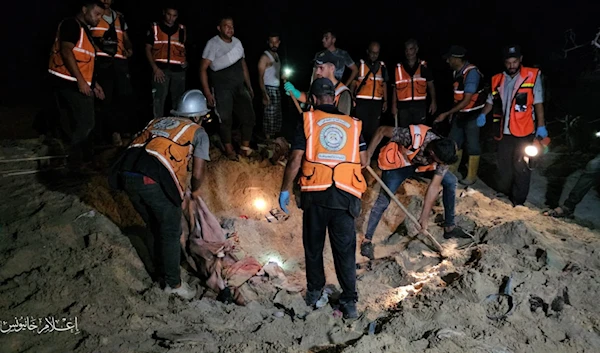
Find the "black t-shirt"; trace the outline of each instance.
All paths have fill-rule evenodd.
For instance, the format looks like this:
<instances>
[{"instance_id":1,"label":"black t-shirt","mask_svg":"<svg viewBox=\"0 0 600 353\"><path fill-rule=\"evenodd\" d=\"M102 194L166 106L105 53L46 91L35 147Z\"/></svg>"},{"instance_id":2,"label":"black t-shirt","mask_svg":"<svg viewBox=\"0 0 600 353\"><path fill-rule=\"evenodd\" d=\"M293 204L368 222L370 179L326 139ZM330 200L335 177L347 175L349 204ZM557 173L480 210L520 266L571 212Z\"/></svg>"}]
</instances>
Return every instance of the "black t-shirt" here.
<instances>
[{"instance_id":1,"label":"black t-shirt","mask_svg":"<svg viewBox=\"0 0 600 353\"><path fill-rule=\"evenodd\" d=\"M312 204L318 205L327 208L348 210L355 218L360 214L361 200L345 191L341 190L334 186L330 186L326 191L304 192L301 193L301 205L302 209L306 209ZM304 133L302 118L300 118L300 122L297 127L291 146L291 150L306 150L306 137ZM328 113L339 115L343 115L334 105L320 105L313 108ZM359 144L359 150L364 151L368 148L361 133Z\"/></svg>"},{"instance_id":2,"label":"black t-shirt","mask_svg":"<svg viewBox=\"0 0 600 353\"><path fill-rule=\"evenodd\" d=\"M157 23L160 30L169 36L176 34L180 29L179 24L176 22L173 26L169 27L162 21ZM169 64L161 62L155 62L158 67L162 70L164 69L168 69L175 72L180 72L185 69L179 64ZM150 45L154 45L154 30L152 25L146 35L146 43ZM180 39L183 39L184 42L185 43L189 42L187 35L187 31L182 31L186 34L183 34L183 38L180 35Z\"/></svg>"}]
</instances>

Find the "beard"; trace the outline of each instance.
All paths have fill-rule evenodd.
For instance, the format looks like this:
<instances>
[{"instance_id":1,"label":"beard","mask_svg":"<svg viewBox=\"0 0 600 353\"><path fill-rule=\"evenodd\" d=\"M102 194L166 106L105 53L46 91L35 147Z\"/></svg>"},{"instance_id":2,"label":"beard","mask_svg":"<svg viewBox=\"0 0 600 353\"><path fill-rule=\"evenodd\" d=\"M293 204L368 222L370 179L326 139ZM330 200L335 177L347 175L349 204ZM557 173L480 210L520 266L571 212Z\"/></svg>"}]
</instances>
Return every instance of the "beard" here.
<instances>
[{"instance_id":1,"label":"beard","mask_svg":"<svg viewBox=\"0 0 600 353\"><path fill-rule=\"evenodd\" d=\"M278 47L270 47L269 49L271 50L269 51L276 52L278 51Z\"/></svg>"}]
</instances>

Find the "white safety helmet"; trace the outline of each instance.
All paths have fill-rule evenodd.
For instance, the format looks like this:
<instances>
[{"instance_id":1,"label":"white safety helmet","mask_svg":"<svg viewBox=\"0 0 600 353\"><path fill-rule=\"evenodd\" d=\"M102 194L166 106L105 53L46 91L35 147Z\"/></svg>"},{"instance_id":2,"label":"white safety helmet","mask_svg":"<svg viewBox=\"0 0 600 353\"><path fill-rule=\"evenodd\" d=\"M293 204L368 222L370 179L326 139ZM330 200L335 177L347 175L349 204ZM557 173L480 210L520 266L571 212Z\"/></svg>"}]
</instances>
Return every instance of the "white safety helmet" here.
<instances>
[{"instance_id":1,"label":"white safety helmet","mask_svg":"<svg viewBox=\"0 0 600 353\"><path fill-rule=\"evenodd\" d=\"M178 116L187 117L196 117L203 116L209 113L210 111L207 106L207 101L203 93L197 89L186 91L181 97L179 101L176 109L171 110L171 114Z\"/></svg>"}]
</instances>

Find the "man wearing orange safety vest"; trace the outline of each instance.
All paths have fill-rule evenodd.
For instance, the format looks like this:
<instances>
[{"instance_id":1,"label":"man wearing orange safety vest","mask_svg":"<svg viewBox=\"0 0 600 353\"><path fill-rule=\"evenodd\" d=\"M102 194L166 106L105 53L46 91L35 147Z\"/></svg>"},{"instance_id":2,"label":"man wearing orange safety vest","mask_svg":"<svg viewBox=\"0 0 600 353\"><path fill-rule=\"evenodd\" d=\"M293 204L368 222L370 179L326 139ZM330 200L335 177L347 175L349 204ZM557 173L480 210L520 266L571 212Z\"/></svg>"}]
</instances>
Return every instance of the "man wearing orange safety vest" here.
<instances>
[{"instance_id":1,"label":"man wearing orange safety vest","mask_svg":"<svg viewBox=\"0 0 600 353\"><path fill-rule=\"evenodd\" d=\"M93 147L89 136L95 125L94 98L104 99L104 93L100 85L96 83L94 75L96 50L89 28L97 25L104 11L104 6L101 2L94 0L85 0L77 16L63 20L59 26L50 56L48 72L52 75L54 89L58 97L67 103L71 118L76 123L70 140L69 163L75 168L82 168L91 161L93 153Z\"/></svg>"},{"instance_id":2,"label":"man wearing orange safety vest","mask_svg":"<svg viewBox=\"0 0 600 353\"><path fill-rule=\"evenodd\" d=\"M127 25L122 14L110 8L114 0L102 0L104 7L104 14L97 25L91 28L92 35L99 50L96 54L96 74L98 82L102 85L105 95L105 99L97 105L99 129L103 140L107 140L110 136L114 145L118 146L122 145L121 134L130 132L131 126L123 120L131 113L127 111L132 92L127 58L133 55L132 45L127 34Z\"/></svg>"},{"instance_id":3,"label":"man wearing orange safety vest","mask_svg":"<svg viewBox=\"0 0 600 353\"><path fill-rule=\"evenodd\" d=\"M171 94L172 107L176 105L179 99L185 90L186 82L186 69L188 65L186 57L186 50L187 34L186 27L178 22L178 9L171 5L164 8L162 21L154 22L147 34L146 49L146 56L153 72L152 81L153 103L153 110L155 118L163 116L165 101L169 93Z\"/></svg>"},{"instance_id":4,"label":"man wearing orange safety vest","mask_svg":"<svg viewBox=\"0 0 600 353\"><path fill-rule=\"evenodd\" d=\"M380 126L368 147L368 157L372 157L384 136L390 138L390 142L379 153L378 163L383 172L381 179L394 194L403 182L417 173L433 173L432 179L425 193L423 206L419 220L421 227L426 230L428 229L430 213L442 187L443 191L442 199L444 208L444 238L467 237L465 233L455 225L455 196L457 179L452 173L448 172L449 165L457 161L457 149L456 144L452 139L442 137L433 132L429 126L421 124L407 127L398 127ZM361 245L361 255L374 259L374 252L373 237L380 219L390 203L390 196L382 189L371 210L368 221L365 236Z\"/></svg>"},{"instance_id":5,"label":"man wearing orange safety vest","mask_svg":"<svg viewBox=\"0 0 600 353\"><path fill-rule=\"evenodd\" d=\"M377 42L371 42L367 50L367 60L360 60L358 77L353 84L353 90L356 100L356 117L360 119L363 123L363 133L366 143L369 143L376 129L379 127L381 114L387 110L387 93L388 71L383 61L378 61L380 50L380 44Z\"/></svg>"},{"instance_id":6,"label":"man wearing orange safety vest","mask_svg":"<svg viewBox=\"0 0 600 353\"><path fill-rule=\"evenodd\" d=\"M495 138L498 142L497 161L498 165L497 182L498 190L508 196L514 205L523 205L526 200L530 186L531 172L525 160L525 147L532 143L534 138L544 138L548 136L545 124L544 109L543 104L544 94L540 69L522 66L522 54L519 46L510 46L503 49L505 71L492 77L492 91L489 95L484 108L478 118L478 125L483 127L486 122L486 115L493 111L493 123Z\"/></svg>"},{"instance_id":7,"label":"man wearing orange safety vest","mask_svg":"<svg viewBox=\"0 0 600 353\"><path fill-rule=\"evenodd\" d=\"M321 296L326 283L323 265L323 249L327 231L329 234L336 272L342 291L340 298L341 309L347 319L358 317L356 306L357 301L355 255L356 248L355 219L359 216L361 207L361 198L367 187L361 169L367 165L366 145L361 134L362 125L361 121L338 111L333 104L335 93L335 86L329 78L318 78L312 83L310 94L315 105L313 111L303 113L303 123L299 124L292 146L292 153L285 170L279 201L281 207L287 214L292 182L301 170L299 182L301 191L300 206L303 211L303 240L305 255L307 285L306 304L313 307Z\"/></svg>"},{"instance_id":8,"label":"man wearing orange safety vest","mask_svg":"<svg viewBox=\"0 0 600 353\"><path fill-rule=\"evenodd\" d=\"M440 114L433 123L439 123L452 116L451 127L449 138L453 139L459 147L458 160L450 169L453 173L457 173L464 147L469 155L467 177L458 181L464 185L471 185L476 183L481 151L479 141L480 129L477 125L477 118L484 106L486 97L483 89L484 85L483 76L476 66L466 60L466 49L459 46L453 45L444 57L449 65L453 69L454 87L454 106L449 110Z\"/></svg>"},{"instance_id":9,"label":"man wearing orange safety vest","mask_svg":"<svg viewBox=\"0 0 600 353\"><path fill-rule=\"evenodd\" d=\"M432 74L425 61L419 59L417 55L419 48L416 39L410 39L405 42L405 53L406 59L403 63L398 63L395 72L395 87L396 93L394 101L392 105L392 115L398 114L398 126L403 127L408 127L409 125L426 124L427 103L426 103L428 91L431 100L428 113L435 114L437 107L436 93Z\"/></svg>"},{"instance_id":10,"label":"man wearing orange safety vest","mask_svg":"<svg viewBox=\"0 0 600 353\"><path fill-rule=\"evenodd\" d=\"M354 104L350 89L341 82L337 80L335 76L337 57L327 49L319 54L315 60L316 70L316 76L319 78L327 78L334 83L335 91L334 104L339 111L346 115L350 115ZM309 99L310 98L307 94L296 89L292 83L288 81L283 85L287 95L293 94L300 102L310 104Z\"/></svg>"},{"instance_id":11,"label":"man wearing orange safety vest","mask_svg":"<svg viewBox=\"0 0 600 353\"><path fill-rule=\"evenodd\" d=\"M209 137L200 124L208 117L209 111L205 97L200 90L190 90L182 95L176 109L170 111L174 116L152 119L143 131L137 134L125 152L112 167L109 179L112 188L125 190L135 209L140 214L156 241L156 273L151 274L155 280L166 283L165 292L169 294L176 294L185 299L192 299L197 291L180 279L180 255L181 251L180 238L181 234L182 200L190 195L199 196L200 187L205 174L206 163L209 159ZM191 159L191 185L188 185L188 166Z\"/></svg>"}]
</instances>

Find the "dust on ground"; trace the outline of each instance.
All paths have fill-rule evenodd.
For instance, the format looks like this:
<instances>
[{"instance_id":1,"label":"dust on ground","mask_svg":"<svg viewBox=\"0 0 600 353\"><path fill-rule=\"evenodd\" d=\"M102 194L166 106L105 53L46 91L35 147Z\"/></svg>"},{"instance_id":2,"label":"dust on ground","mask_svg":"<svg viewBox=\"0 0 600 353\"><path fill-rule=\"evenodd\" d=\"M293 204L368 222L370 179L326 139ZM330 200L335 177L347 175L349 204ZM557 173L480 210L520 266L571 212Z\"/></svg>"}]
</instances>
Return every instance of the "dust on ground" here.
<instances>
[{"instance_id":1,"label":"dust on ground","mask_svg":"<svg viewBox=\"0 0 600 353\"><path fill-rule=\"evenodd\" d=\"M600 316L596 298L600 288L599 231L542 216L539 208L513 207L501 199L492 199L477 190L457 194L457 222L476 239L445 240L436 223L444 212L441 203L435 206L430 229L437 240L447 248L448 258L441 259L412 226L397 227L404 216L396 205L391 204L375 234L375 262L357 255L360 318L351 322L340 319L330 305L315 311L306 310L300 294L277 289L268 278L256 276L242 286L249 303L244 307L217 302L208 290L200 291L198 299L189 302L165 295L148 277L138 245L144 242L134 230L143 224L124 195L110 190L104 175L74 180L67 177L51 180L43 174L3 178L0 182L0 264L0 318L6 331L16 317L78 318L79 334L68 332L39 333L28 330L0 334L0 352L370 352L594 352L600 345ZM284 168L269 163L217 161L211 163L201 194L216 216L236 228L243 251L264 263L275 258L281 264L290 282L304 284L301 211L291 202L289 220L278 223L267 223L265 216L276 205ZM422 205L423 182L409 179L397 194L415 215ZM504 320L490 320L487 314L504 310L508 302L486 303L488 295L501 293L508 278L512 278L513 310ZM356 225L361 231L380 188L368 177L371 186L363 198L363 211ZM331 250L327 243L325 264L328 283L336 285ZM14 145L1 148L0 158L15 155ZM30 150L29 154L44 153L29 143L17 151ZM184 277L199 287L197 279Z\"/></svg>"}]
</instances>

